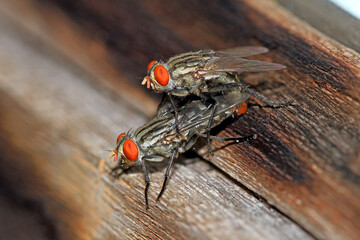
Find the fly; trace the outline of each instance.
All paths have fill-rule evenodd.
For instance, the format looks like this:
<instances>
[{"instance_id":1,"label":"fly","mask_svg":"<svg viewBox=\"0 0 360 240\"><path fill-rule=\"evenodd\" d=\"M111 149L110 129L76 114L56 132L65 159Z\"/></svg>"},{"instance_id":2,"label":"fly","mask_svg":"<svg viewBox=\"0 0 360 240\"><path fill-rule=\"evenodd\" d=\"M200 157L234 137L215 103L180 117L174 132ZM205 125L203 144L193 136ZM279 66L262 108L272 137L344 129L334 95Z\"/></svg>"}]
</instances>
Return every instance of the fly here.
<instances>
[{"instance_id":1,"label":"fly","mask_svg":"<svg viewBox=\"0 0 360 240\"><path fill-rule=\"evenodd\" d=\"M235 90L223 95L214 96L219 105L214 114L211 108L211 104L207 104L200 100L194 100L178 108L179 126L180 134L174 129L175 119L175 115L173 110L161 111L158 116L148 123L140 127L135 132L122 133L118 136L115 149L109 155L110 158L114 157L113 160L116 165L111 172L116 173L118 169L127 169L132 166L136 165L140 165L143 171L145 179L145 198L146 208L149 209L148 200L148 191L150 184L150 180L145 163L146 161L157 162L163 161L164 159L169 158L169 162L164 177L162 188L157 198L159 200L165 189L168 179L173 161L178 155L190 149L195 143L198 137L208 137L203 133L207 131L209 118L213 116L212 127L214 127L233 114L236 107L242 104L250 95L243 91L235 91ZM211 139L223 142L226 141L245 141L253 138L252 136L248 137L224 138L214 136L210 136Z\"/></svg>"},{"instance_id":2,"label":"fly","mask_svg":"<svg viewBox=\"0 0 360 240\"><path fill-rule=\"evenodd\" d=\"M216 99L212 97L214 94L229 91L235 88L246 92L263 102L275 106L288 106L291 102L282 103L269 100L260 95L253 90L247 87L245 83L241 81L238 75L243 72L260 72L273 70L277 70L285 68L283 65L264 61L244 59L244 57L255 55L268 52L267 48L255 46L247 46L245 47L238 47L219 51L205 50L180 54L170 58L166 62L160 61L151 61L147 68L147 74L142 83L156 92L164 93L168 96L173 108L175 112L175 124L177 132L179 133L177 110L172 96L183 97L190 95L195 95L212 104L214 114L218 105ZM208 124L208 135L211 126L212 117L210 117ZM210 146L210 138L208 136L208 145ZM211 155L211 148L209 147L209 152Z\"/></svg>"},{"instance_id":3,"label":"fly","mask_svg":"<svg viewBox=\"0 0 360 240\"><path fill-rule=\"evenodd\" d=\"M255 55L268 52L267 48L255 46L247 46L245 47L238 47L219 51L207 50L202 50L194 52L183 53L170 58L166 62L160 61L151 61L147 68L147 75L143 80L142 84L152 88L155 92L167 93L174 96L183 97L192 94L199 96L203 93L220 91L224 91L229 83L233 89L235 83L247 91L248 88L233 76L245 72L259 72L283 69L284 65L264 61L244 59L244 57ZM278 105L277 103L270 101L270 104ZM252 96L254 92L249 92Z\"/></svg>"}]
</instances>

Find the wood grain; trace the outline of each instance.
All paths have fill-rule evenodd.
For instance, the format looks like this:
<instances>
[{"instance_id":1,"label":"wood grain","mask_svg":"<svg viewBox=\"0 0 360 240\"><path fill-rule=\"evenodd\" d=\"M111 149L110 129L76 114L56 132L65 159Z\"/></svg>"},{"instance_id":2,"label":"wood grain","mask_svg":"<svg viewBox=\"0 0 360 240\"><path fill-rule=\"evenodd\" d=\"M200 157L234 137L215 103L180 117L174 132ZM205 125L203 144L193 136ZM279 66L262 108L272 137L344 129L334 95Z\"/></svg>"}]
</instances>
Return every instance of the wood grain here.
<instances>
[{"instance_id":1,"label":"wood grain","mask_svg":"<svg viewBox=\"0 0 360 240\"><path fill-rule=\"evenodd\" d=\"M358 224L360 217L359 159L360 145L359 119L360 59L357 53L341 45L295 17L272 1L207 2L199 1L110 1L106 3L58 0L51 3L24 1L2 1L5 19L12 19L7 29L19 28L28 33L26 48L43 52L42 60L48 58L48 52L61 53L64 58L56 59L51 71L40 78L36 77L24 82L31 70L21 67L25 73L15 81L6 81L3 77L1 83L3 107L2 126L5 132L1 139L13 139L2 152L16 173L5 178L11 179L27 171L34 172L39 180L28 183L26 196L37 196L48 200L49 210L58 209L53 214L60 222L57 233L60 237L107 238L174 238L215 239L239 236L245 238L288 238L357 239L360 235ZM285 71L245 75L244 80L256 84L255 89L267 97L278 101L295 100L297 105L284 109L263 108L253 105L247 114L235 120L229 120L217 130L221 136L245 135L257 132L259 138L245 145L214 145L218 150L210 160L213 166L197 160L184 165L179 161L163 199L148 212L143 210L142 193L143 183L141 173L135 171L117 181L97 172L98 161L105 155L101 150L110 149L115 134L146 121L155 111L157 103L136 87L144 76L147 63L154 58L166 58L174 54L195 49L217 49L250 44L261 45L271 49L270 53L257 58L289 66ZM152 174L154 182L153 189L159 189L162 172L155 169ZM46 140L29 142L22 138L24 133L29 136L40 134ZM32 165L25 167L13 164L26 157ZM26 66L28 62L19 60L5 68L5 74L11 66ZM40 126L51 129L50 133L33 131ZM7 57L20 56L25 50L21 49ZM35 85L43 96L33 93ZM44 69L51 68L43 61ZM66 77L69 72L77 77ZM56 185L59 191L50 191ZM13 39L25 38L20 34ZM45 47L40 48L38 38ZM13 119L30 119L25 122ZM276 224L278 218L284 223ZM203 149L196 152L204 155Z\"/></svg>"},{"instance_id":2,"label":"wood grain","mask_svg":"<svg viewBox=\"0 0 360 240\"><path fill-rule=\"evenodd\" d=\"M208 239L232 238L234 234L245 238L276 239L282 237L298 239L312 239L309 235L290 220L265 203L260 201L226 176L217 171L213 166L196 158L180 161L175 166L171 180L171 184L163 200L157 204L153 201L161 185L163 168L159 166L153 170L152 178L154 182L150 192L151 202L151 210L145 211L143 195L144 184L142 172L135 170L117 180L108 174L104 162L107 154L105 150L112 147L116 133L124 129L138 126L146 120L143 114L132 111L131 104L126 101L111 97L111 92L92 82L87 74L66 68L60 59L54 58L21 40L13 33L0 25L0 29L4 34L0 38L0 50L2 54L0 59L1 113L1 163L7 168L1 168L2 181L7 189L16 193L14 198L37 199L50 222L48 228L53 228L50 236L61 239Z\"/></svg>"}]
</instances>

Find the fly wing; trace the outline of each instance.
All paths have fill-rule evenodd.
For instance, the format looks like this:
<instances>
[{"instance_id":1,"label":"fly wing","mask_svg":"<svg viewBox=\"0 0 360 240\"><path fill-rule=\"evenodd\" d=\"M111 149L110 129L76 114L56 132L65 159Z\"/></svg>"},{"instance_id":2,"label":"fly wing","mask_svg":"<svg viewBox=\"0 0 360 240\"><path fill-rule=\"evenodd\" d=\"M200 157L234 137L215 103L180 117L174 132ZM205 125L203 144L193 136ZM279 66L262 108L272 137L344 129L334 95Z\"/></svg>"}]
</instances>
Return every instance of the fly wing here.
<instances>
[{"instance_id":1,"label":"fly wing","mask_svg":"<svg viewBox=\"0 0 360 240\"><path fill-rule=\"evenodd\" d=\"M200 73L217 72L232 72L236 73L247 72L261 72L266 71L277 70L285 68L283 65L269 62L254 60L245 59L236 57L217 57L208 62L200 72Z\"/></svg>"},{"instance_id":2,"label":"fly wing","mask_svg":"<svg viewBox=\"0 0 360 240\"><path fill-rule=\"evenodd\" d=\"M214 97L215 100L218 104L217 111L215 112L215 116L217 114L220 114L239 105L247 100L250 96L250 94L242 90L235 89L231 91L230 91L226 94L219 95Z\"/></svg>"},{"instance_id":3,"label":"fly wing","mask_svg":"<svg viewBox=\"0 0 360 240\"><path fill-rule=\"evenodd\" d=\"M200 74L222 72L232 72L236 73L247 72L259 72L283 69L286 67L280 64L246 59L242 58L267 52L267 48L256 46L247 46L245 47L238 47L219 51L207 50L203 50L195 52L190 52L177 55L169 59L166 63L168 67L174 76L187 74L187 73L196 71Z\"/></svg>"},{"instance_id":4,"label":"fly wing","mask_svg":"<svg viewBox=\"0 0 360 240\"><path fill-rule=\"evenodd\" d=\"M231 110L235 107L239 105L248 99L250 95L243 91L238 90L234 90L225 94L213 97L218 104L211 127L212 128L219 124L224 120L232 115L233 111ZM187 118L186 120L181 122L180 131L188 130L189 129L202 126L203 130L206 130L207 125L209 120L211 116L212 110L213 109L211 104L198 103L189 108L184 108L183 111L188 112L194 112L197 114L192 114L191 118ZM178 114L183 116L183 113Z\"/></svg>"},{"instance_id":5,"label":"fly wing","mask_svg":"<svg viewBox=\"0 0 360 240\"><path fill-rule=\"evenodd\" d=\"M268 52L268 49L264 47L254 46L246 46L244 47L237 47L223 50L217 51L216 50L215 56L218 57L246 57L264 53Z\"/></svg>"},{"instance_id":6,"label":"fly wing","mask_svg":"<svg viewBox=\"0 0 360 240\"><path fill-rule=\"evenodd\" d=\"M235 59L238 58L251 56L263 53L267 53L268 49L264 47L254 46L247 46L245 47L237 47L218 51L208 50L199 50L201 51L183 53L170 58L167 62L168 67L172 67L175 68L185 64L187 66L194 66L200 68L204 67L210 63L214 60L220 58L231 58Z\"/></svg>"}]
</instances>

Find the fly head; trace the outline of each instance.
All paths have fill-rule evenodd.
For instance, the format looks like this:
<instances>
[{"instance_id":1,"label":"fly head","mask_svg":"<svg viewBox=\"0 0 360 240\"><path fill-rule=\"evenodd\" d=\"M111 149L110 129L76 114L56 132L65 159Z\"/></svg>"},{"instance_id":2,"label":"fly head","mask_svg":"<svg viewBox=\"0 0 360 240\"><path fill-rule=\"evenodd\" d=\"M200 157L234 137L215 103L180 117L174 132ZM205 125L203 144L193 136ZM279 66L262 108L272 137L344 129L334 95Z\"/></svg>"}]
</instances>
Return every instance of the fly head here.
<instances>
[{"instance_id":1,"label":"fly head","mask_svg":"<svg viewBox=\"0 0 360 240\"><path fill-rule=\"evenodd\" d=\"M134 141L130 135L125 133L121 133L117 138L116 147L109 155L109 159L113 157L113 161L112 164L121 165L124 169L128 168L133 165L137 164L139 161L140 155L140 151L136 141Z\"/></svg>"},{"instance_id":2,"label":"fly head","mask_svg":"<svg viewBox=\"0 0 360 240\"><path fill-rule=\"evenodd\" d=\"M148 66L147 69L147 75L144 79L142 83L142 85L147 85L147 89L151 87L154 91L159 92L166 92L171 84L172 80L167 66L164 62L151 61Z\"/></svg>"}]
</instances>

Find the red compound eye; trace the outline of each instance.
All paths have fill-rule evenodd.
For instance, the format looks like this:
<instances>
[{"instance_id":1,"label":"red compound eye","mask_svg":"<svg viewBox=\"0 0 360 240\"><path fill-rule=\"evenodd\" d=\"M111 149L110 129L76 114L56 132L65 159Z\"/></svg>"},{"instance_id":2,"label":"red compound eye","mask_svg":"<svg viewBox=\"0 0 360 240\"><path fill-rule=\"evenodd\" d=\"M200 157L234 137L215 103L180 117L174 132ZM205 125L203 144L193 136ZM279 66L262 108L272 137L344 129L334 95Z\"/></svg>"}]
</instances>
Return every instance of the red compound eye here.
<instances>
[{"instance_id":1,"label":"red compound eye","mask_svg":"<svg viewBox=\"0 0 360 240\"><path fill-rule=\"evenodd\" d=\"M168 84L169 80L169 74L167 70L164 66L160 65L159 65L155 67L154 71L154 75L157 82L162 86L166 86Z\"/></svg>"},{"instance_id":2,"label":"red compound eye","mask_svg":"<svg viewBox=\"0 0 360 240\"><path fill-rule=\"evenodd\" d=\"M149 72L149 71L153 65L155 62L156 64L156 61L152 61L148 64L147 68L147 72Z\"/></svg>"},{"instance_id":3,"label":"red compound eye","mask_svg":"<svg viewBox=\"0 0 360 240\"><path fill-rule=\"evenodd\" d=\"M119 133L119 137L118 135L116 143L118 143L121 137L125 135L125 133L121 133L120 135Z\"/></svg>"},{"instance_id":4,"label":"red compound eye","mask_svg":"<svg viewBox=\"0 0 360 240\"><path fill-rule=\"evenodd\" d=\"M136 161L138 158L138 149L137 145L132 141L133 140L127 139L124 144L123 147L123 152L127 159L131 161Z\"/></svg>"}]
</instances>

